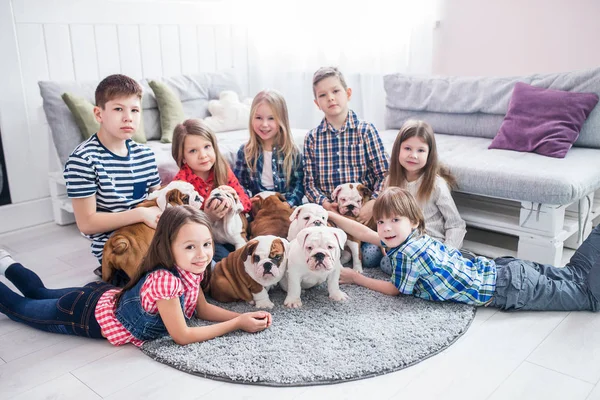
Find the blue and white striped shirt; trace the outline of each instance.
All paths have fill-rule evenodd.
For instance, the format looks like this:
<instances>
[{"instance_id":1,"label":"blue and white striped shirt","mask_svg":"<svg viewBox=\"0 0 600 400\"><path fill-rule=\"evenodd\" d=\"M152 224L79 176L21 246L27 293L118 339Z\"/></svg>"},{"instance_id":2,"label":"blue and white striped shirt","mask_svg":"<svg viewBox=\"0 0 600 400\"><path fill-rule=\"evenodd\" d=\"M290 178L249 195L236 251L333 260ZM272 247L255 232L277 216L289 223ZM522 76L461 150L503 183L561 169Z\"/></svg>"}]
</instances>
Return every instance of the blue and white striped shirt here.
<instances>
[{"instance_id":1,"label":"blue and white striped shirt","mask_svg":"<svg viewBox=\"0 0 600 400\"><path fill-rule=\"evenodd\" d=\"M66 182L68 198L84 198L96 195L96 212L121 212L131 209L146 198L150 188L160 185L160 180L154 154L152 150L131 140L125 141L129 151L127 156L119 156L109 151L99 140L95 134L75 148L66 163L63 174ZM91 250L101 263L104 244L113 232L105 232L85 236L92 240Z\"/></svg>"},{"instance_id":2,"label":"blue and white striped shirt","mask_svg":"<svg viewBox=\"0 0 600 400\"><path fill-rule=\"evenodd\" d=\"M338 131L324 118L319 126L308 132L304 141L304 184L305 194L309 202L321 204L326 200L331 200L331 194L338 185L355 182L363 184L373 191L372 197L377 198L388 169L388 157L378 133L373 124L359 120L357 116L353 111L349 110L348 116L343 126Z\"/></svg>"},{"instance_id":3,"label":"blue and white striped shirt","mask_svg":"<svg viewBox=\"0 0 600 400\"><path fill-rule=\"evenodd\" d=\"M388 251L393 270L391 281L402 294L411 295L431 301L452 301L480 306L486 304L492 297L495 291L496 283L496 265L494 261L483 257L477 257L473 262L463 257L459 251L440 242L426 235L418 237L414 230L404 243Z\"/></svg>"}]
</instances>

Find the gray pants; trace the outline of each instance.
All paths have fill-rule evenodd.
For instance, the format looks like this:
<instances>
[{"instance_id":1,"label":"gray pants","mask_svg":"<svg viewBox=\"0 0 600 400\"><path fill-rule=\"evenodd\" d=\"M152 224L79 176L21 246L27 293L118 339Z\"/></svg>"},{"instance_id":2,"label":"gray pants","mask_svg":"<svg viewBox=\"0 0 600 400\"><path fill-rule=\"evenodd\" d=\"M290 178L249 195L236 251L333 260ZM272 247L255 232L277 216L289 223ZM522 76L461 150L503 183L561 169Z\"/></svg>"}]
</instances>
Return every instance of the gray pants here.
<instances>
[{"instance_id":1,"label":"gray pants","mask_svg":"<svg viewBox=\"0 0 600 400\"><path fill-rule=\"evenodd\" d=\"M592 231L590 235L577 250L565 267L559 268L550 265L537 263L508 257L496 259L497 273L496 292L489 306L510 310L571 311L587 310L599 311L600 289L600 224Z\"/></svg>"}]
</instances>

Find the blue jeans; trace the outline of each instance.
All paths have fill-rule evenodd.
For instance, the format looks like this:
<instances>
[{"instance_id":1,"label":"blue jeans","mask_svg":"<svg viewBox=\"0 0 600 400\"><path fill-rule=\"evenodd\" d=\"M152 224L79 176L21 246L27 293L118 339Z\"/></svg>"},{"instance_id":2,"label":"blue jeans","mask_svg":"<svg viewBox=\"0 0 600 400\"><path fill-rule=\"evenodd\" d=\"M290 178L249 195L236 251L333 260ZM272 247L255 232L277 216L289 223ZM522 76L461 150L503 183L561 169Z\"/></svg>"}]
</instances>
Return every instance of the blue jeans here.
<instances>
[{"instance_id":1,"label":"blue jeans","mask_svg":"<svg viewBox=\"0 0 600 400\"><path fill-rule=\"evenodd\" d=\"M43 331L96 338L102 338L101 330L95 317L96 304L103 293L115 287L104 282L91 282L83 287L56 289L47 289L43 284L40 278L32 271L27 269L18 263L13 263L6 271L5 275L21 292L25 297L14 292L4 284L0 282L0 311L12 320Z\"/></svg>"},{"instance_id":2,"label":"blue jeans","mask_svg":"<svg viewBox=\"0 0 600 400\"><path fill-rule=\"evenodd\" d=\"M586 240L580 246L565 267L559 268L550 265L537 263L508 257L496 259L497 273L496 292L490 305L506 310L535 310L576 311L583 310L598 311L600 296L600 225L594 229Z\"/></svg>"},{"instance_id":3,"label":"blue jeans","mask_svg":"<svg viewBox=\"0 0 600 400\"><path fill-rule=\"evenodd\" d=\"M225 244L215 243L214 247L214 251L213 260L216 262L220 261L221 259L226 258L229 254L230 253L235 250L234 246L230 244Z\"/></svg>"}]
</instances>

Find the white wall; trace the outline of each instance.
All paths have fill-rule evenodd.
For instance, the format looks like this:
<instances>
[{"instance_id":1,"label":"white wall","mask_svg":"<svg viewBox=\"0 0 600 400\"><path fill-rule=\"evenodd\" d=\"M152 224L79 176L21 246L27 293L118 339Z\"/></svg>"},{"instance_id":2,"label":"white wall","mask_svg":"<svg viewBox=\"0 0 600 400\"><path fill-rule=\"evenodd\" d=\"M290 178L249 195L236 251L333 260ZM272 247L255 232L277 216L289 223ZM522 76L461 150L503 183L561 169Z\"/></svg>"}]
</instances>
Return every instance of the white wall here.
<instances>
[{"instance_id":1,"label":"white wall","mask_svg":"<svg viewBox=\"0 0 600 400\"><path fill-rule=\"evenodd\" d=\"M600 47L598 43L600 36L600 0L442 0L441 20L434 37L433 70L435 74L483 76L558 72L600 67Z\"/></svg>"}]
</instances>

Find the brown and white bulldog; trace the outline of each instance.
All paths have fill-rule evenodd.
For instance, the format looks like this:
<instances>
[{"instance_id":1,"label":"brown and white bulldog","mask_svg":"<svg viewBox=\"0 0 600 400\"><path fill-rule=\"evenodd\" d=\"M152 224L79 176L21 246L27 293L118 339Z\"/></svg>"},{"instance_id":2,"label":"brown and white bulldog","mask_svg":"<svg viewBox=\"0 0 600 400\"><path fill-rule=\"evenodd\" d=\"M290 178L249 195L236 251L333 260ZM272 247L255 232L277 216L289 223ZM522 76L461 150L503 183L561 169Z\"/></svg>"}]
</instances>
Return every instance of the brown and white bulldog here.
<instances>
[{"instance_id":1,"label":"brown and white bulldog","mask_svg":"<svg viewBox=\"0 0 600 400\"><path fill-rule=\"evenodd\" d=\"M208 269L202 283L202 289L217 301L228 302L243 300L260 308L271 308L275 305L269 299L268 290L283 278L287 265L289 249L289 242L285 239L270 235L255 237L241 248L236 250L217 263L212 270Z\"/></svg>"},{"instance_id":2,"label":"brown and white bulldog","mask_svg":"<svg viewBox=\"0 0 600 400\"><path fill-rule=\"evenodd\" d=\"M291 222L287 237L288 241L292 241L303 228L314 226L326 226L328 221L328 213L323 207L317 204L310 203L308 204L304 204L295 208L289 219Z\"/></svg>"},{"instance_id":3,"label":"brown and white bulldog","mask_svg":"<svg viewBox=\"0 0 600 400\"><path fill-rule=\"evenodd\" d=\"M288 267L284 277L279 284L287 293L284 305L291 308L297 308L303 306L300 297L302 289L307 289L326 281L330 299L337 301L347 300L348 296L339 289L339 279L342 266L340 262L340 255L346 241L347 234L339 228L321 226L306 228L300 231L295 239L290 242L290 249L288 261Z\"/></svg>"},{"instance_id":4,"label":"brown and white bulldog","mask_svg":"<svg viewBox=\"0 0 600 400\"><path fill-rule=\"evenodd\" d=\"M276 192L270 192L264 191L251 198L252 206L251 212L254 220L249 224L250 238L263 235L273 235L285 238L288 234L290 223L290 217L292 213L292 207L285 201L285 197L281 194Z\"/></svg>"},{"instance_id":5,"label":"brown and white bulldog","mask_svg":"<svg viewBox=\"0 0 600 400\"><path fill-rule=\"evenodd\" d=\"M221 219L213 222L213 237L216 243L226 243L233 244L237 250L241 248L247 243L246 234L247 220L243 213L243 206L237 195L235 195L226 190L220 188L216 188L211 191L206 202L207 207L216 201L223 202L228 202L230 207L226 215Z\"/></svg>"},{"instance_id":6,"label":"brown and white bulldog","mask_svg":"<svg viewBox=\"0 0 600 400\"><path fill-rule=\"evenodd\" d=\"M359 183L346 183L336 187L331 196L333 201L338 203L338 211L341 215L354 220L357 218L363 205L367 203L371 198L372 191L364 185ZM349 234L346 244L348 251L344 250L342 257L342 264L344 264L352 259L353 269L359 272L363 270L362 265L361 242ZM367 225L372 229L376 228L372 218Z\"/></svg>"},{"instance_id":7,"label":"brown and white bulldog","mask_svg":"<svg viewBox=\"0 0 600 400\"><path fill-rule=\"evenodd\" d=\"M110 283L116 270L123 270L131 280L147 251L154 235L155 230L142 223L137 223L117 229L106 242L103 249L102 266L102 280ZM200 209L204 199L194 190L193 184L182 181L173 181L166 186L151 193L146 200L136 206L139 207L150 207L157 206L162 210L169 206L190 205Z\"/></svg>"}]
</instances>

